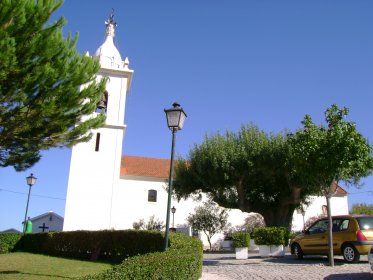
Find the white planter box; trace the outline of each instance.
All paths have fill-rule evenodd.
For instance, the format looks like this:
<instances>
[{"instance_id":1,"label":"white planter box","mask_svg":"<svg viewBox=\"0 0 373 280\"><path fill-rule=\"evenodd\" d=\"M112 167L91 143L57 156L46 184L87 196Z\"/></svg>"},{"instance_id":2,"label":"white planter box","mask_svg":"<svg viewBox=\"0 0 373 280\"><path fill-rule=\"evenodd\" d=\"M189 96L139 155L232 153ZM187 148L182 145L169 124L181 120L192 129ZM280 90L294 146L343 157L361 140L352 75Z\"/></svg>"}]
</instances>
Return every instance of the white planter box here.
<instances>
[{"instance_id":1,"label":"white planter box","mask_svg":"<svg viewBox=\"0 0 373 280\"><path fill-rule=\"evenodd\" d=\"M248 259L248 247L242 247L240 248L235 248L236 259Z\"/></svg>"},{"instance_id":2,"label":"white planter box","mask_svg":"<svg viewBox=\"0 0 373 280\"><path fill-rule=\"evenodd\" d=\"M282 245L272 245L270 246L271 256L278 257L284 257L285 253L284 246Z\"/></svg>"},{"instance_id":3,"label":"white planter box","mask_svg":"<svg viewBox=\"0 0 373 280\"><path fill-rule=\"evenodd\" d=\"M283 257L285 254L284 246L282 245L259 245L259 255L262 257Z\"/></svg>"},{"instance_id":4,"label":"white planter box","mask_svg":"<svg viewBox=\"0 0 373 280\"><path fill-rule=\"evenodd\" d=\"M258 251L259 249L258 245L255 244L255 240L254 239L250 239L250 251Z\"/></svg>"}]
</instances>

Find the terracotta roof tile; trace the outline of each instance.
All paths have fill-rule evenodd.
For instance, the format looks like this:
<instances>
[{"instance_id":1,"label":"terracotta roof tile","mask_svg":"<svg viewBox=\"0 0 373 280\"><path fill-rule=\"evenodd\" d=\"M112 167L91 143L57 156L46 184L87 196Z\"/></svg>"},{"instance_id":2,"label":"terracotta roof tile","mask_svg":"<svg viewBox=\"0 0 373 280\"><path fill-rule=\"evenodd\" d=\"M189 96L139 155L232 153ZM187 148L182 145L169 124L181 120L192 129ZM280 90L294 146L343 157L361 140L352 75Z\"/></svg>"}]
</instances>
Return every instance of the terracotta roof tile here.
<instances>
[{"instance_id":1,"label":"terracotta roof tile","mask_svg":"<svg viewBox=\"0 0 373 280\"><path fill-rule=\"evenodd\" d=\"M166 159L153 158L136 156L122 156L121 165L120 176L130 175L135 176L154 177L158 178L167 179L169 175L170 160Z\"/></svg>"},{"instance_id":2,"label":"terracotta roof tile","mask_svg":"<svg viewBox=\"0 0 373 280\"><path fill-rule=\"evenodd\" d=\"M332 190L333 189L334 192L336 188L337 189L336 192L338 194L342 195L346 195L348 194L346 190L345 190L335 182L333 184Z\"/></svg>"},{"instance_id":3,"label":"terracotta roof tile","mask_svg":"<svg viewBox=\"0 0 373 280\"><path fill-rule=\"evenodd\" d=\"M127 175L135 176L152 177L164 179L168 179L169 173L170 164L170 160L168 159L153 158L137 156L128 156L124 155L126 156L122 156L121 164L120 177ZM337 186L338 186L337 190L337 194L342 195L347 195L348 193L341 187L335 183L333 186L334 191Z\"/></svg>"}]
</instances>

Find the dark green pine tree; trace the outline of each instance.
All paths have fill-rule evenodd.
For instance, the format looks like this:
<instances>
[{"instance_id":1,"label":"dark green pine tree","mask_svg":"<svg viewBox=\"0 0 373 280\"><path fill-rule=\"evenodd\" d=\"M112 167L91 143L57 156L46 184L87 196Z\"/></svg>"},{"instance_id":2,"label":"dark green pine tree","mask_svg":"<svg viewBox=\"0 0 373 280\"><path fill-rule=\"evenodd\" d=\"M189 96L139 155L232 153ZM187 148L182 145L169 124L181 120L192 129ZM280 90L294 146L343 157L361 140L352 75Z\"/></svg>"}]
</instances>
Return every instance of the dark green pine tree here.
<instances>
[{"instance_id":1,"label":"dark green pine tree","mask_svg":"<svg viewBox=\"0 0 373 280\"><path fill-rule=\"evenodd\" d=\"M88 141L91 137L90 129L98 128L104 124L105 115L100 114L96 117L81 122L82 116L90 114L95 111L98 102L104 90L106 81L96 82L95 75L99 69L99 62L89 57L80 55L75 48L77 36L64 38L61 31L66 22L62 17L53 23L49 23L50 16L61 6L62 0L2 0L0 10L0 167L12 166L18 171L24 170L30 167L40 159L40 151L55 147L71 146L81 142ZM80 85L88 85L81 90Z\"/></svg>"}]
</instances>

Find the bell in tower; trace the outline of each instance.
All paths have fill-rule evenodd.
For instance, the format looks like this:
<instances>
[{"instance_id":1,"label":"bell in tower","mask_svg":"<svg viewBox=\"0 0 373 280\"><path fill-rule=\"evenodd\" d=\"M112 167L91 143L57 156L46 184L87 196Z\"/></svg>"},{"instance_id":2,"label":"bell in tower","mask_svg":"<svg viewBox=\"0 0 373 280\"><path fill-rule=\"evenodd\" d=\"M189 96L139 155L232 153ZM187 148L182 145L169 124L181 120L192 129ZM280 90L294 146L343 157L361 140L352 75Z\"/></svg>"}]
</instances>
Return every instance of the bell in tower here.
<instances>
[{"instance_id":1,"label":"bell in tower","mask_svg":"<svg viewBox=\"0 0 373 280\"><path fill-rule=\"evenodd\" d=\"M98 104L97 105L97 110L95 111L101 112L105 112L107 111L108 97L108 93L106 90L102 95L100 100Z\"/></svg>"}]
</instances>

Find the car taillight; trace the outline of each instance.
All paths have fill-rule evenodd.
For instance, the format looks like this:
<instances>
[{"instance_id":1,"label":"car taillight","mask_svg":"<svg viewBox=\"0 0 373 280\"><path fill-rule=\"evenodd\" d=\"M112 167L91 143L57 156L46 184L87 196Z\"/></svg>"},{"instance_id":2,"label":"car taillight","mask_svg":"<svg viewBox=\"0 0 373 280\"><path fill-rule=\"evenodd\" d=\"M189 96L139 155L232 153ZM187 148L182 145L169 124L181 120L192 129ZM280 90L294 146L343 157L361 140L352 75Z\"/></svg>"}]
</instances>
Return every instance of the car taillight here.
<instances>
[{"instance_id":1,"label":"car taillight","mask_svg":"<svg viewBox=\"0 0 373 280\"><path fill-rule=\"evenodd\" d=\"M360 241L366 241L367 239L366 237L361 230L359 230L356 232L357 236L357 240Z\"/></svg>"}]
</instances>

